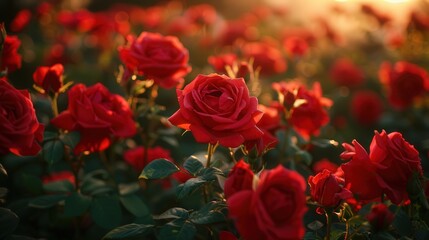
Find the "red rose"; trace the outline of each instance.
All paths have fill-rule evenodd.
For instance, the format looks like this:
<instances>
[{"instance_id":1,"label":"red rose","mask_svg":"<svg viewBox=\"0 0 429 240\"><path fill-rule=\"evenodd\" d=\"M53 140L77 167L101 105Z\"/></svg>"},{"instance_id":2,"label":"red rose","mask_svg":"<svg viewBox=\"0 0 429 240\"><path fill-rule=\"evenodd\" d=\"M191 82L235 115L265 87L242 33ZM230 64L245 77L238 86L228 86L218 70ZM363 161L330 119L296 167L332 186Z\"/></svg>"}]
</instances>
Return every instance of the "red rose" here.
<instances>
[{"instance_id":1,"label":"red rose","mask_svg":"<svg viewBox=\"0 0 429 240\"><path fill-rule=\"evenodd\" d=\"M336 60L334 64L332 65L329 74L330 72L330 77L333 83L339 86L354 87L361 85L364 80L364 76L362 70L357 67L352 61L346 58L342 58L337 60Z\"/></svg>"},{"instance_id":2,"label":"red rose","mask_svg":"<svg viewBox=\"0 0 429 240\"><path fill-rule=\"evenodd\" d=\"M400 133L396 132L388 134L383 130L381 134L376 131L370 147L370 154L368 155L361 145L355 140L353 141L354 147L347 144L342 144L347 150L340 155L344 159L352 159L349 162L342 165L346 182L346 186L350 186L350 190L354 193L358 195L360 200L371 200L381 196L382 193L386 194L389 199L395 204L399 204L408 199L407 184L413 173L416 172L422 175L422 169L418 151L414 147L404 140ZM362 175L363 171L366 174Z\"/></svg>"},{"instance_id":3,"label":"red rose","mask_svg":"<svg viewBox=\"0 0 429 240\"><path fill-rule=\"evenodd\" d=\"M429 17L427 14L420 12L416 12L415 10L411 12L409 22L407 28L412 29L414 28L420 31L425 31L429 30Z\"/></svg>"},{"instance_id":4,"label":"red rose","mask_svg":"<svg viewBox=\"0 0 429 240\"><path fill-rule=\"evenodd\" d=\"M27 26L31 19L32 15L31 11L27 9L22 9L24 10L19 11L15 17L12 21L10 25L10 29L14 32L19 32L21 31Z\"/></svg>"},{"instance_id":5,"label":"red rose","mask_svg":"<svg viewBox=\"0 0 429 240\"><path fill-rule=\"evenodd\" d=\"M234 194L240 191L245 190L252 190L253 188L253 184L254 174L250 168L249 164L246 163L242 160L241 160L235 164L228 176L228 177L225 182L224 189L225 197L228 198L232 196Z\"/></svg>"},{"instance_id":6,"label":"red rose","mask_svg":"<svg viewBox=\"0 0 429 240\"><path fill-rule=\"evenodd\" d=\"M394 132L387 134L384 130L380 133L376 132L370 146L371 151L369 156L371 160L376 167L376 171L379 178L379 183L385 193L393 203L398 204L408 199L407 188L407 184L413 173L416 172L422 175L422 169L421 162L418 151L404 139L400 133Z\"/></svg>"},{"instance_id":7,"label":"red rose","mask_svg":"<svg viewBox=\"0 0 429 240\"><path fill-rule=\"evenodd\" d=\"M305 232L305 228L303 224L303 217L307 209L306 204L306 194L305 196L306 184L304 178L296 172L286 169L280 165L273 170L266 170L261 174L261 178L255 190L244 190L236 193L227 200L228 207L230 216L235 220L235 225L242 238L248 240L273 239L302 239Z\"/></svg>"},{"instance_id":8,"label":"red rose","mask_svg":"<svg viewBox=\"0 0 429 240\"><path fill-rule=\"evenodd\" d=\"M17 36L6 36L5 41L3 47L3 51L1 52L0 63L0 71L3 71L7 69L9 73L21 68L21 56L18 52L18 49L21 44L21 42L18 38Z\"/></svg>"},{"instance_id":9,"label":"red rose","mask_svg":"<svg viewBox=\"0 0 429 240\"><path fill-rule=\"evenodd\" d=\"M6 154L10 152L17 155L36 155L41 149L39 144L43 139L44 126L39 123L36 117L35 111L31 102L30 95L27 90L17 90L5 80L0 80L0 155Z\"/></svg>"},{"instance_id":10,"label":"red rose","mask_svg":"<svg viewBox=\"0 0 429 240\"><path fill-rule=\"evenodd\" d=\"M217 73L225 74L227 73L226 68L228 66L233 66L237 59L237 56L234 54L228 53L230 54L225 54L214 56L210 56L208 59L209 64L212 66Z\"/></svg>"},{"instance_id":11,"label":"red rose","mask_svg":"<svg viewBox=\"0 0 429 240\"><path fill-rule=\"evenodd\" d=\"M247 20L240 19L239 20L235 20L226 22L222 25L218 35L216 39L218 44L222 45L223 46L228 46L233 45L239 40L249 40L254 39L257 34L256 29L252 27L252 23L245 21Z\"/></svg>"},{"instance_id":12,"label":"red rose","mask_svg":"<svg viewBox=\"0 0 429 240\"><path fill-rule=\"evenodd\" d=\"M171 161L172 159L171 154L170 156L170 151L159 146L148 149L147 154L147 162L144 162L144 158L146 149L145 148L140 146L133 149L128 150L124 152L124 157L125 161L129 164L139 173L143 170L146 165L152 161L161 158L163 158Z\"/></svg>"},{"instance_id":13,"label":"red rose","mask_svg":"<svg viewBox=\"0 0 429 240\"><path fill-rule=\"evenodd\" d=\"M325 108L332 106L332 101L326 98L322 97L322 90L319 82L314 82L312 90L307 90L304 85L297 82L281 82L277 83L273 83L273 88L278 91L284 101L283 104L290 112L288 118L288 120L295 130L305 138L309 138L311 135L316 136L320 133L320 128L329 122L329 116Z\"/></svg>"},{"instance_id":14,"label":"red rose","mask_svg":"<svg viewBox=\"0 0 429 240\"><path fill-rule=\"evenodd\" d=\"M198 25L209 26L213 24L214 24L217 19L217 14L216 10L212 5L208 4L201 4L197 5L191 6L184 11L184 16L190 23Z\"/></svg>"},{"instance_id":15,"label":"red rose","mask_svg":"<svg viewBox=\"0 0 429 240\"><path fill-rule=\"evenodd\" d=\"M383 108L381 100L379 96L375 93L371 91L361 91L355 93L352 100L351 105L351 111L352 115L356 120L360 124L367 126L371 125L377 122L380 118L382 114Z\"/></svg>"},{"instance_id":16,"label":"red rose","mask_svg":"<svg viewBox=\"0 0 429 240\"><path fill-rule=\"evenodd\" d=\"M60 88L63 86L63 81L62 77L64 70L64 68L62 64L56 64L50 67L46 66L44 66L38 67L34 73L33 72L33 77L34 81L37 85L42 87L46 94L47 93L58 93Z\"/></svg>"},{"instance_id":17,"label":"red rose","mask_svg":"<svg viewBox=\"0 0 429 240\"><path fill-rule=\"evenodd\" d=\"M59 114L56 118L52 119L51 122L54 126L70 131L76 131L80 132L80 141L74 149L75 153L80 153L86 151L94 152L95 151L101 151L109 147L112 141L111 136L118 137L132 137L136 132L136 128L131 111L127 103L121 96L110 93L106 87L99 83L87 88L84 84L78 84L72 87L68 93L68 109Z\"/></svg>"},{"instance_id":18,"label":"red rose","mask_svg":"<svg viewBox=\"0 0 429 240\"><path fill-rule=\"evenodd\" d=\"M276 48L267 43L259 42L249 43L245 44L242 48L243 55L247 60L253 59L253 68L256 70L260 69L260 74L263 75L268 76L285 72L287 68L287 64L284 57L280 51Z\"/></svg>"},{"instance_id":19,"label":"red rose","mask_svg":"<svg viewBox=\"0 0 429 240\"><path fill-rule=\"evenodd\" d=\"M392 68L391 63L383 63L380 68L379 73L379 77L381 82L386 86L387 90L388 98L392 106L401 109L405 108L413 104L414 100L421 97L424 93L428 91L429 87L429 81L427 73L424 69L418 66L404 61L397 62Z\"/></svg>"},{"instance_id":20,"label":"red rose","mask_svg":"<svg viewBox=\"0 0 429 240\"><path fill-rule=\"evenodd\" d=\"M168 119L172 124L184 129L191 131L197 142L204 143L219 144L226 147L238 147L246 140L252 140L260 137L264 134L256 125L263 113L257 109L258 101L256 97L251 97L243 78L232 79L224 75L211 74L209 75L199 75L189 84L182 90L177 90L177 92L180 109Z\"/></svg>"},{"instance_id":21,"label":"red rose","mask_svg":"<svg viewBox=\"0 0 429 240\"><path fill-rule=\"evenodd\" d=\"M313 168L312 168L314 173L316 173L316 174L323 171L325 169L326 169L332 172L336 172L339 166L336 164L332 162L328 159L324 158L314 163Z\"/></svg>"},{"instance_id":22,"label":"red rose","mask_svg":"<svg viewBox=\"0 0 429 240\"><path fill-rule=\"evenodd\" d=\"M371 225L375 231L379 231L387 228L393 221L395 217L393 213L389 210L387 206L381 203L373 206L372 207L370 212L366 217Z\"/></svg>"},{"instance_id":23,"label":"red rose","mask_svg":"<svg viewBox=\"0 0 429 240\"><path fill-rule=\"evenodd\" d=\"M188 51L179 41L176 37L170 36L165 36L155 33L142 32L136 40L135 38L130 36L128 37L129 45L118 47L120 58L131 73L136 73L144 76L148 79L153 79L156 84L164 88L171 88L183 83L183 77L192 70L188 65L189 56Z\"/></svg>"},{"instance_id":24,"label":"red rose","mask_svg":"<svg viewBox=\"0 0 429 240\"><path fill-rule=\"evenodd\" d=\"M342 169L344 173L345 185L348 189L358 197L358 200L372 200L382 196L382 190L378 183L377 174L374 166L371 162L369 156L364 148L355 140L353 140L352 145L346 143L342 143L345 150L340 156L342 159L347 160L351 159L351 161L341 165L341 169Z\"/></svg>"},{"instance_id":25,"label":"red rose","mask_svg":"<svg viewBox=\"0 0 429 240\"><path fill-rule=\"evenodd\" d=\"M348 189L344 188L344 180L336 176L330 171L326 169L314 176L310 176L308 182L310 186L311 195L314 200L324 207L337 207L343 199L344 200L353 197L351 192Z\"/></svg>"},{"instance_id":26,"label":"red rose","mask_svg":"<svg viewBox=\"0 0 429 240\"><path fill-rule=\"evenodd\" d=\"M308 52L309 46L306 40L300 37L292 36L293 37L286 38L283 44L286 51L290 56L295 57L299 57L303 56Z\"/></svg>"}]
</instances>

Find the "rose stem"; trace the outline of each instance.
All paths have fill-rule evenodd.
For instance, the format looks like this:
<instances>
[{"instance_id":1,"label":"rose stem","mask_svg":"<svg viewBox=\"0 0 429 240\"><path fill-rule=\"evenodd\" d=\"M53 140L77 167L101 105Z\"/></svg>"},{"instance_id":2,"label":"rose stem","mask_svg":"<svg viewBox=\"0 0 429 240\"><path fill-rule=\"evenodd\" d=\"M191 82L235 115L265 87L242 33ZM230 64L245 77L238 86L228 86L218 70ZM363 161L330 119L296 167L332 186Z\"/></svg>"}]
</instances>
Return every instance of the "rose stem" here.
<instances>
[{"instance_id":1,"label":"rose stem","mask_svg":"<svg viewBox=\"0 0 429 240\"><path fill-rule=\"evenodd\" d=\"M58 108L57 100L58 98L58 93L55 93L52 99L51 100L51 107L53 112L53 116L56 117L59 115Z\"/></svg>"},{"instance_id":2,"label":"rose stem","mask_svg":"<svg viewBox=\"0 0 429 240\"><path fill-rule=\"evenodd\" d=\"M144 157L143 162L146 163L148 162L148 151L150 143L151 138L150 133L151 123L151 119L148 118L147 125L144 132L145 132L145 136L143 136L144 140L144 146L145 150L144 153ZM151 114L152 112L152 108L155 104L155 100L158 95L158 85L156 85L154 84L151 89L148 101L149 113L147 114Z\"/></svg>"},{"instance_id":3,"label":"rose stem","mask_svg":"<svg viewBox=\"0 0 429 240\"><path fill-rule=\"evenodd\" d=\"M332 221L332 211L330 210L326 210L325 208L326 224L326 233L325 240L330 240L330 236Z\"/></svg>"}]
</instances>

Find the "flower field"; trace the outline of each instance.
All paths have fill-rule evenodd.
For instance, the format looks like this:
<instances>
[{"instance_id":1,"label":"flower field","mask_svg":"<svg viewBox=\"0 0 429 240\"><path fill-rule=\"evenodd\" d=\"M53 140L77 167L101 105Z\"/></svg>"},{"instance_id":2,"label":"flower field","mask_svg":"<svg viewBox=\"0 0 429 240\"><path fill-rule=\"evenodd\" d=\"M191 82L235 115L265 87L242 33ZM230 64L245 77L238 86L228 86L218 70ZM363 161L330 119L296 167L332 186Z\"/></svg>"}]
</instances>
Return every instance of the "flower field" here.
<instances>
[{"instance_id":1,"label":"flower field","mask_svg":"<svg viewBox=\"0 0 429 240\"><path fill-rule=\"evenodd\" d=\"M429 0L385 1L321 1L312 8L322 11L305 11L305 6L274 1L225 2L183 1L108 1L103 4L93 1L51 0L47 1L5 1L0 7L0 240L53 239L123 239L207 239L236 240L320 239L331 240L372 239L429 239L429 162Z\"/></svg>"}]
</instances>

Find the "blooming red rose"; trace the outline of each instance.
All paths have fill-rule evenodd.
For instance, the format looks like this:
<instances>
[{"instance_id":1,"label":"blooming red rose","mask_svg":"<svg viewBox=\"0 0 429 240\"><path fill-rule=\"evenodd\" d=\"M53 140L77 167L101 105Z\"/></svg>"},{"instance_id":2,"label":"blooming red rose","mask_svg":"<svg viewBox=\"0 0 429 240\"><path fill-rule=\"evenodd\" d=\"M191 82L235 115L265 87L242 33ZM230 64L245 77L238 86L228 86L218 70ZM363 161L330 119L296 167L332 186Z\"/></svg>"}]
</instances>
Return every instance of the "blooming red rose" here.
<instances>
[{"instance_id":1,"label":"blooming red rose","mask_svg":"<svg viewBox=\"0 0 429 240\"><path fill-rule=\"evenodd\" d=\"M244 190L236 193L227 200L230 217L235 220L235 225L242 238L248 240L273 239L302 239L305 232L305 228L303 224L303 217L307 209L306 204L306 197L305 193L306 185L304 178L298 173L287 169L280 165L274 169L262 172L260 180L255 190Z\"/></svg>"},{"instance_id":2,"label":"blooming red rose","mask_svg":"<svg viewBox=\"0 0 429 240\"><path fill-rule=\"evenodd\" d=\"M257 34L255 28L252 28L252 23L249 22L243 19L238 19L240 20L235 20L226 22L222 25L218 35L216 39L218 44L225 46L233 45L235 43L239 40L249 40L254 39Z\"/></svg>"},{"instance_id":3,"label":"blooming red rose","mask_svg":"<svg viewBox=\"0 0 429 240\"><path fill-rule=\"evenodd\" d=\"M0 71L3 71L7 69L9 73L21 68L21 56L18 52L18 49L21 44L21 42L17 36L8 36L10 35L6 36L5 41L3 47L3 51L1 52L0 61Z\"/></svg>"},{"instance_id":4,"label":"blooming red rose","mask_svg":"<svg viewBox=\"0 0 429 240\"><path fill-rule=\"evenodd\" d=\"M221 231L219 234L219 240L237 240L237 237L233 234L231 232L225 231Z\"/></svg>"},{"instance_id":5,"label":"blooming red rose","mask_svg":"<svg viewBox=\"0 0 429 240\"><path fill-rule=\"evenodd\" d=\"M158 146L157 147L149 148L145 154L146 149L145 148L140 146L133 149L128 150L124 152L124 157L125 161L129 164L139 173L143 170L146 165L152 161L161 158L163 158L171 161L172 159L171 155L169 150L163 148ZM144 161L144 157L146 153L147 155L147 162Z\"/></svg>"},{"instance_id":6,"label":"blooming red rose","mask_svg":"<svg viewBox=\"0 0 429 240\"><path fill-rule=\"evenodd\" d=\"M422 175L422 169L421 162L418 151L403 138L399 132L394 132L387 134L384 130L380 133L376 132L370 146L370 154L369 156L371 160L376 167L376 172L379 177L378 181L384 192L394 204L398 204L404 200L408 200L407 188L407 184L413 173L416 172Z\"/></svg>"},{"instance_id":7,"label":"blooming red rose","mask_svg":"<svg viewBox=\"0 0 429 240\"><path fill-rule=\"evenodd\" d=\"M355 140L353 141L354 147L347 144L342 144L347 150L340 155L344 159L353 159L342 165L345 176L346 186L350 185L350 190L359 196L359 199L366 200L371 200L381 196L382 192L395 204L399 204L404 201L408 200L407 183L415 172L422 175L422 169L418 151L414 147L404 140L401 134L397 132L393 132L388 134L384 131L381 133L376 132L370 146L370 154L368 155L361 145Z\"/></svg>"},{"instance_id":8,"label":"blooming red rose","mask_svg":"<svg viewBox=\"0 0 429 240\"><path fill-rule=\"evenodd\" d=\"M307 90L303 84L296 82L281 82L277 83L273 83L273 87L281 96L283 100L283 104L290 112L288 120L295 130L305 138L309 138L310 135L316 136L320 133L320 128L329 122L329 116L325 108L332 106L332 100L322 97L322 90L319 82L314 82L312 90Z\"/></svg>"},{"instance_id":9,"label":"blooming red rose","mask_svg":"<svg viewBox=\"0 0 429 240\"><path fill-rule=\"evenodd\" d=\"M211 74L209 75L199 75L189 84L182 90L177 90L177 93L180 109L168 119L172 124L184 129L191 131L197 142L204 143L219 144L226 147L238 147L246 140L252 140L260 137L264 134L256 125L263 113L257 109L258 101L256 97L251 97L243 78L232 79L224 75Z\"/></svg>"},{"instance_id":10,"label":"blooming red rose","mask_svg":"<svg viewBox=\"0 0 429 240\"><path fill-rule=\"evenodd\" d=\"M188 51L179 41L176 37L170 36L163 36L156 33L142 32L136 40L131 35L128 38L129 45L119 47L119 54L120 58L130 72L144 75L148 79L153 79L156 84L164 88L171 88L183 83L183 77L192 70L188 65L189 56Z\"/></svg>"},{"instance_id":11,"label":"blooming red rose","mask_svg":"<svg viewBox=\"0 0 429 240\"><path fill-rule=\"evenodd\" d=\"M278 108L274 107L267 107L263 105L259 104L258 109L262 111L264 114L261 119L256 125L262 130L264 134L262 137L255 140L245 141L244 145L247 151L251 151L255 146L259 155L263 153L268 149L273 148L278 144L278 140L275 136L275 131L280 128L280 117L279 113Z\"/></svg>"},{"instance_id":12,"label":"blooming red rose","mask_svg":"<svg viewBox=\"0 0 429 240\"><path fill-rule=\"evenodd\" d=\"M344 180L336 176L331 172L326 169L314 176L310 176L308 180L310 187L311 195L314 200L324 207L337 207L341 202L341 201L352 197L352 193L348 189L344 188Z\"/></svg>"},{"instance_id":13,"label":"blooming red rose","mask_svg":"<svg viewBox=\"0 0 429 240\"><path fill-rule=\"evenodd\" d=\"M337 59L333 65L332 65L329 74L330 72L330 77L333 83L339 86L354 87L358 86L362 84L364 80L364 76L362 70L357 67L352 61L346 58L340 58L342 59Z\"/></svg>"},{"instance_id":14,"label":"blooming red rose","mask_svg":"<svg viewBox=\"0 0 429 240\"><path fill-rule=\"evenodd\" d=\"M254 173L252 171L249 165L242 160L241 160L235 164L228 176L228 177L225 182L224 189L225 197L228 198L232 196L234 194L240 191L245 190L252 190L253 188Z\"/></svg>"},{"instance_id":15,"label":"blooming red rose","mask_svg":"<svg viewBox=\"0 0 429 240\"><path fill-rule=\"evenodd\" d=\"M364 148L355 140L353 140L352 145L346 143L342 143L345 150L340 156L342 159L347 160L351 159L351 161L341 165L341 169L342 169L344 173L345 185L348 189L358 197L358 200L365 200L363 201L372 200L381 197L382 191L381 187L379 186L375 166L372 164L368 154Z\"/></svg>"},{"instance_id":16,"label":"blooming red rose","mask_svg":"<svg viewBox=\"0 0 429 240\"><path fill-rule=\"evenodd\" d=\"M423 96L424 93L428 91L429 87L429 80L427 72L422 68L418 66L404 61L400 61L393 66L389 63L383 63L380 68L379 73L379 77L381 82L386 86L387 90L388 98L392 106L401 109L408 107L413 104L414 100L418 98Z\"/></svg>"},{"instance_id":17,"label":"blooming red rose","mask_svg":"<svg viewBox=\"0 0 429 240\"><path fill-rule=\"evenodd\" d=\"M380 118L382 114L383 108L381 100L379 96L375 93L371 91L361 91L355 93L352 99L351 106L351 111L352 115L356 120L360 124L367 126L371 125L377 122Z\"/></svg>"},{"instance_id":18,"label":"blooming red rose","mask_svg":"<svg viewBox=\"0 0 429 240\"><path fill-rule=\"evenodd\" d=\"M10 152L17 155L36 155L41 149L39 144L43 139L43 134L44 126L38 122L33 105L31 101L29 92L26 90L17 90L5 80L0 80L0 155L6 154Z\"/></svg>"},{"instance_id":19,"label":"blooming red rose","mask_svg":"<svg viewBox=\"0 0 429 240\"><path fill-rule=\"evenodd\" d=\"M299 57L303 56L308 52L309 46L306 40L300 37L293 36L285 39L283 44L286 51L290 56L295 57Z\"/></svg>"},{"instance_id":20,"label":"blooming red rose","mask_svg":"<svg viewBox=\"0 0 429 240\"><path fill-rule=\"evenodd\" d=\"M325 158L318 161L313 164L313 172L317 174L317 173L321 172L325 169L326 169L332 172L336 172L339 166L336 164L332 162L328 159Z\"/></svg>"},{"instance_id":21,"label":"blooming red rose","mask_svg":"<svg viewBox=\"0 0 429 240\"><path fill-rule=\"evenodd\" d=\"M119 95L110 93L106 87L99 83L87 88L84 84L78 84L72 87L68 93L68 109L59 114L56 118L52 119L51 122L54 126L70 131L76 131L80 132L80 140L74 150L76 154L86 151L94 152L106 149L112 142L111 136L116 137L132 137L136 132L136 128L130 108L126 101Z\"/></svg>"},{"instance_id":22,"label":"blooming red rose","mask_svg":"<svg viewBox=\"0 0 429 240\"><path fill-rule=\"evenodd\" d=\"M387 206L381 203L373 206L372 207L370 212L366 217L371 225L375 231L379 231L387 228L393 221L395 217L393 213L389 210Z\"/></svg>"},{"instance_id":23,"label":"blooming red rose","mask_svg":"<svg viewBox=\"0 0 429 240\"><path fill-rule=\"evenodd\" d=\"M225 74L227 73L226 69L227 65L231 67L237 59L237 57L235 54L229 53L228 54L224 54L215 56L210 56L208 59L209 64L212 66L217 73Z\"/></svg>"},{"instance_id":24,"label":"blooming red rose","mask_svg":"<svg viewBox=\"0 0 429 240\"><path fill-rule=\"evenodd\" d=\"M75 177L73 173L69 171L60 171L58 172L54 172L42 177L42 182L45 184L54 182L58 181L62 181L64 180L69 181L74 187L75 185Z\"/></svg>"},{"instance_id":25,"label":"blooming red rose","mask_svg":"<svg viewBox=\"0 0 429 240\"><path fill-rule=\"evenodd\" d=\"M60 88L63 86L63 81L62 77L64 70L64 68L62 64L55 64L55 65L48 67L50 66L44 66L38 67L34 73L33 74L33 79L36 84L37 85L41 87L42 87L46 94L47 93L58 93Z\"/></svg>"},{"instance_id":26,"label":"blooming red rose","mask_svg":"<svg viewBox=\"0 0 429 240\"><path fill-rule=\"evenodd\" d=\"M243 55L247 60L253 59L253 68L256 70L260 69L261 76L262 75L268 76L285 72L287 68L287 64L285 59L281 52L275 47L267 43L263 42L254 42L245 44L242 48Z\"/></svg>"},{"instance_id":27,"label":"blooming red rose","mask_svg":"<svg viewBox=\"0 0 429 240\"><path fill-rule=\"evenodd\" d=\"M208 4L201 4L197 5L191 6L184 11L184 16L190 23L198 25L209 26L215 23L215 22L217 18L217 14L216 10L212 5Z\"/></svg>"},{"instance_id":28,"label":"blooming red rose","mask_svg":"<svg viewBox=\"0 0 429 240\"><path fill-rule=\"evenodd\" d=\"M12 21L10 25L10 29L14 32L19 32L21 31L27 26L31 19L32 15L31 11L27 9L22 9L24 10L19 11L15 17Z\"/></svg>"}]
</instances>

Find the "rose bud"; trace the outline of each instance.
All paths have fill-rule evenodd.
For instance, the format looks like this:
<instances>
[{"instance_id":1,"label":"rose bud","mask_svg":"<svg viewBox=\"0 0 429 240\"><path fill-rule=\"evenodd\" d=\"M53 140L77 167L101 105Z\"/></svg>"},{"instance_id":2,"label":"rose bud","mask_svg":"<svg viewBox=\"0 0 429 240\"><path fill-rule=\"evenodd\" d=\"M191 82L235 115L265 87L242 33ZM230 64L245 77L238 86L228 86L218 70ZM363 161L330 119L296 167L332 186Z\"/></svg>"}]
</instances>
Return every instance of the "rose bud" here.
<instances>
[{"instance_id":1,"label":"rose bud","mask_svg":"<svg viewBox=\"0 0 429 240\"><path fill-rule=\"evenodd\" d=\"M250 168L249 164L245 163L243 160L239 160L241 161L237 162L229 174L228 177L225 182L224 189L225 197L228 198L237 192L241 191L242 190L252 190L253 184L254 174Z\"/></svg>"},{"instance_id":2,"label":"rose bud","mask_svg":"<svg viewBox=\"0 0 429 240\"><path fill-rule=\"evenodd\" d=\"M381 203L373 206L372 207L370 212L366 217L374 230L375 232L385 229L393 222L394 218L394 214L388 209L386 205L385 205Z\"/></svg>"},{"instance_id":3,"label":"rose bud","mask_svg":"<svg viewBox=\"0 0 429 240\"><path fill-rule=\"evenodd\" d=\"M63 85L63 77L62 77L64 70L64 68L62 64L56 64L50 67L46 66L44 66L38 67L36 70L33 74L34 83L43 88L45 94L50 93L58 93Z\"/></svg>"}]
</instances>

